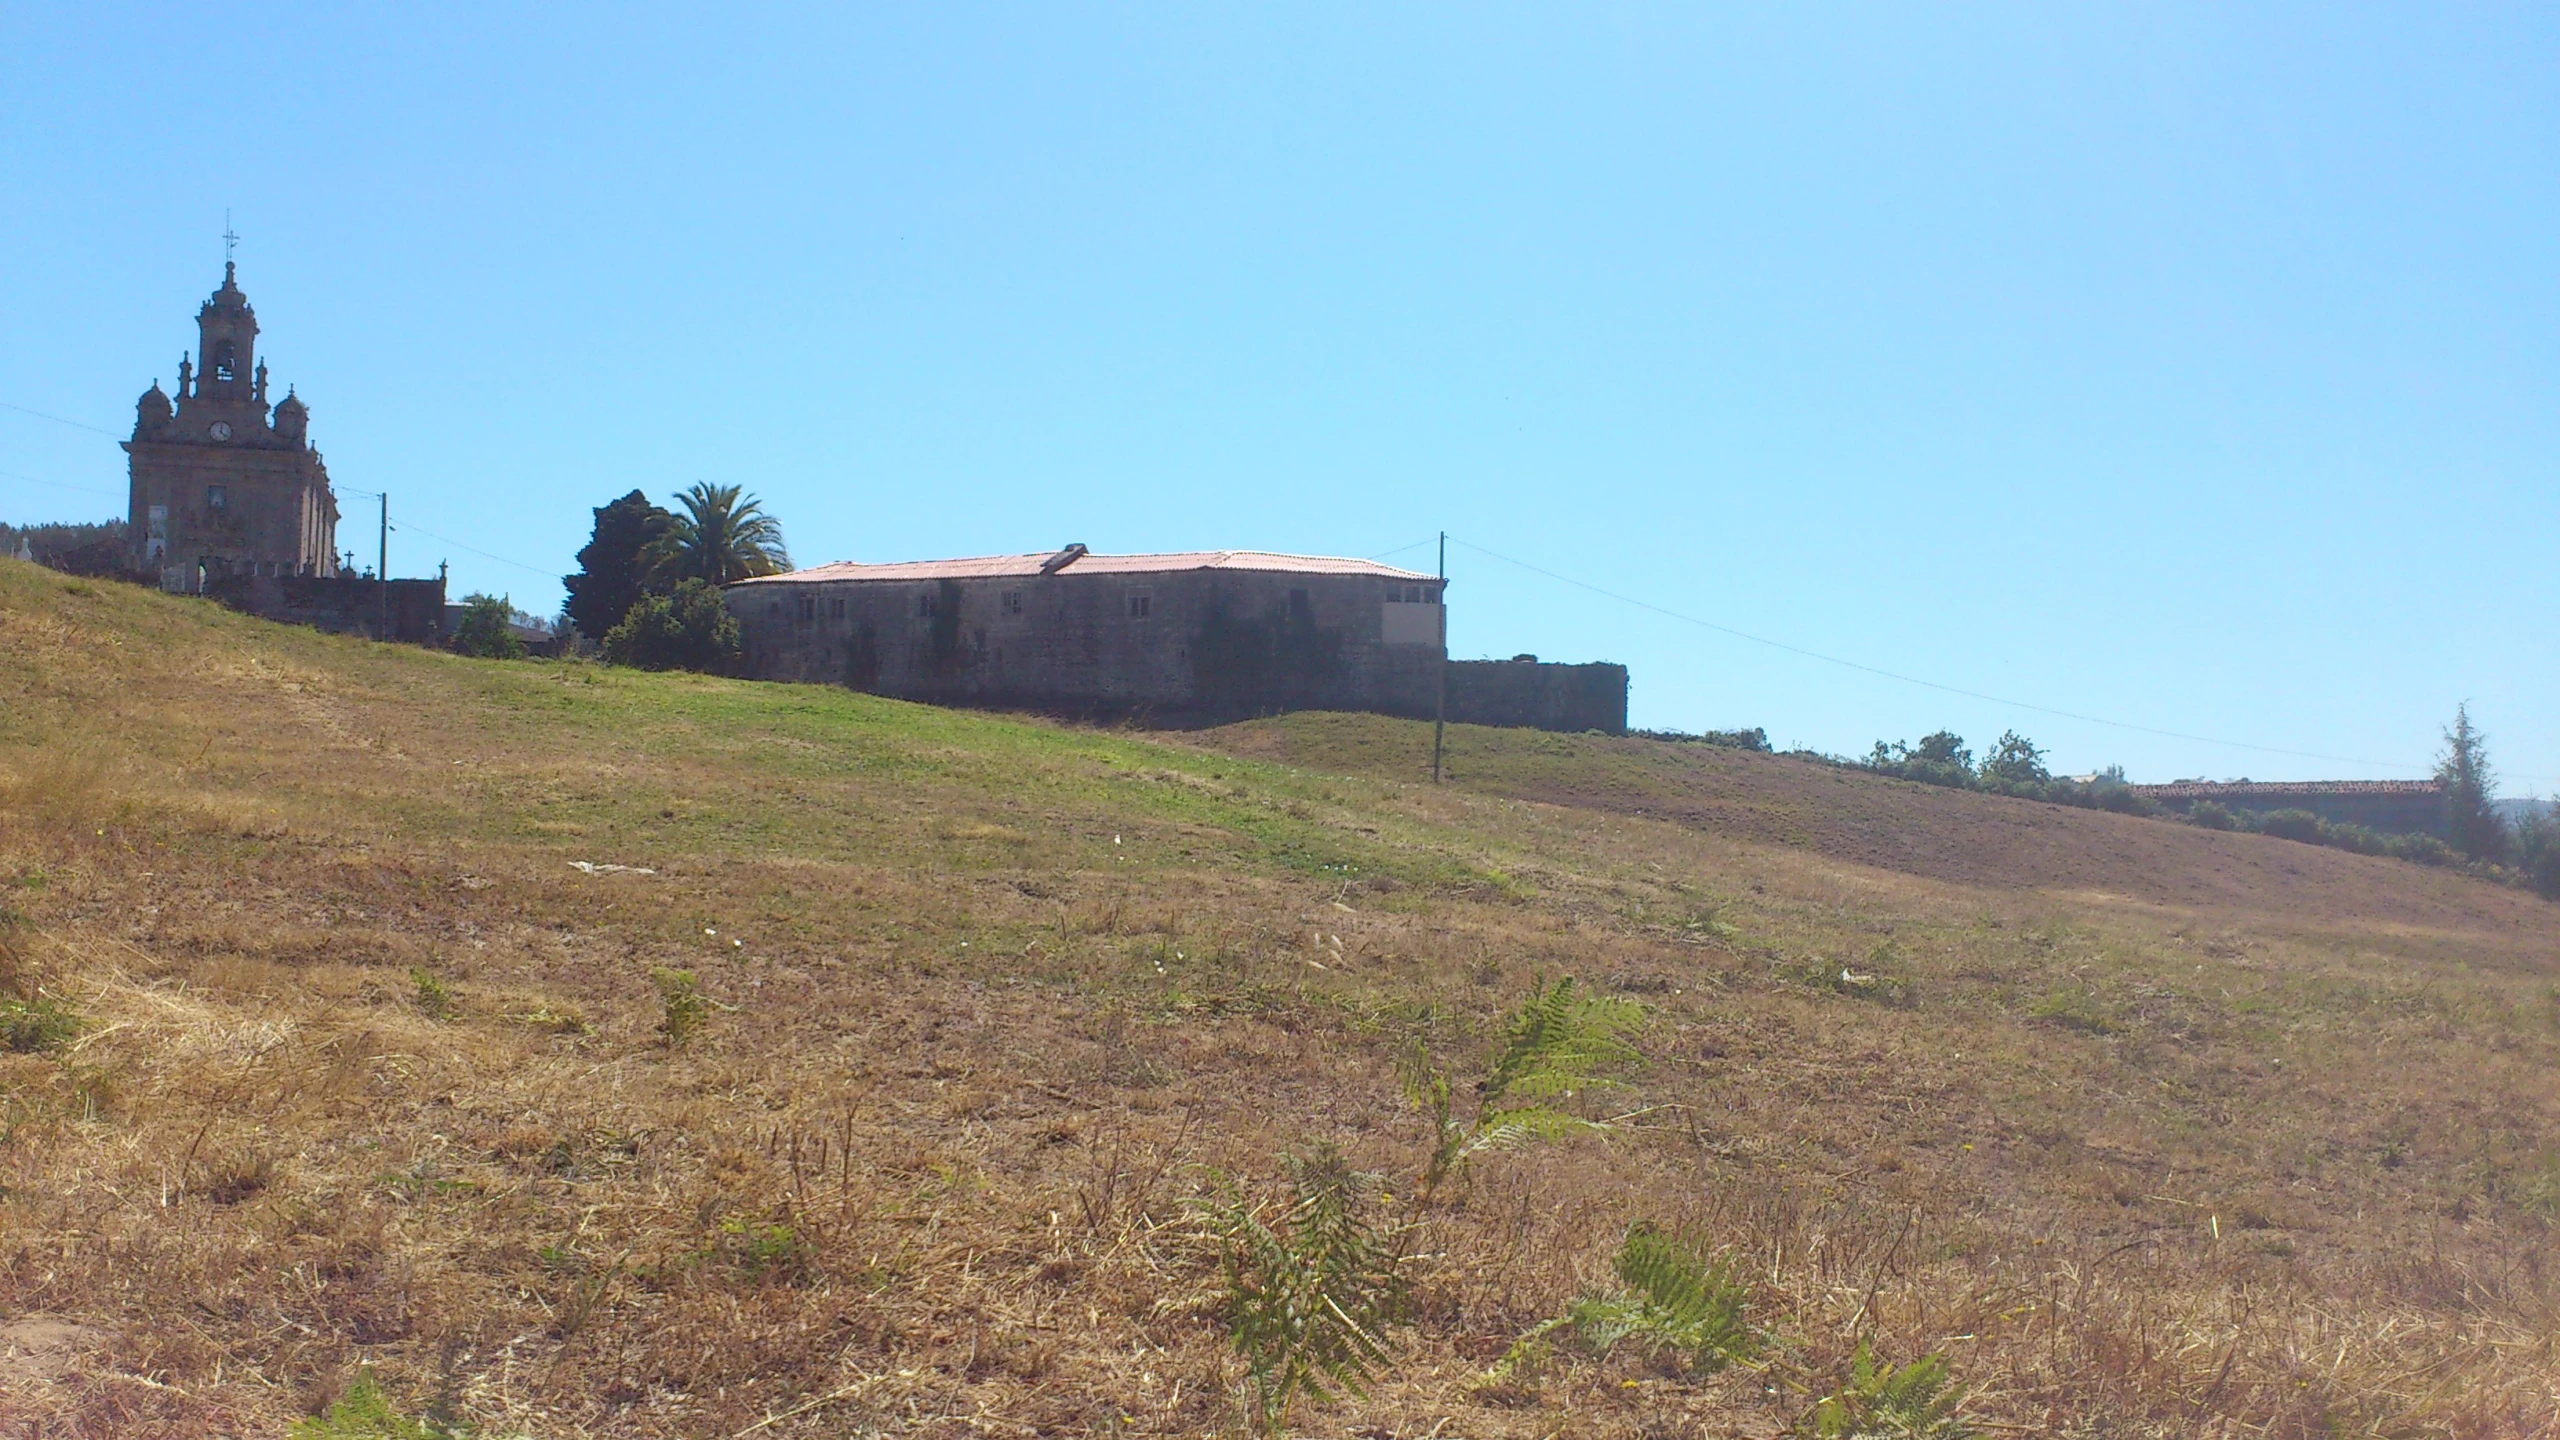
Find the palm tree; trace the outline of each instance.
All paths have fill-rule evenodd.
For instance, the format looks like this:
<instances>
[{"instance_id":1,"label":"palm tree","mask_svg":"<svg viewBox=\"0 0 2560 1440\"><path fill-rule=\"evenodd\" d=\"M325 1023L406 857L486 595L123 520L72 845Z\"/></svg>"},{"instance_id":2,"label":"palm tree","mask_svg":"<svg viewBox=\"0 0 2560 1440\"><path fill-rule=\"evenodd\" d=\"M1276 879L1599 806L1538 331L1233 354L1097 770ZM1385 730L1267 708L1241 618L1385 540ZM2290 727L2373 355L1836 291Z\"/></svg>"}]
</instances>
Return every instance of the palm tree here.
<instances>
[{"instance_id":1,"label":"palm tree","mask_svg":"<svg viewBox=\"0 0 2560 1440\"><path fill-rule=\"evenodd\" d=\"M698 578L715 586L754 576L778 573L792 568L778 521L762 511L756 497L742 497L742 486L716 486L698 481L676 497L681 509L668 520L648 551L650 574L660 585Z\"/></svg>"}]
</instances>

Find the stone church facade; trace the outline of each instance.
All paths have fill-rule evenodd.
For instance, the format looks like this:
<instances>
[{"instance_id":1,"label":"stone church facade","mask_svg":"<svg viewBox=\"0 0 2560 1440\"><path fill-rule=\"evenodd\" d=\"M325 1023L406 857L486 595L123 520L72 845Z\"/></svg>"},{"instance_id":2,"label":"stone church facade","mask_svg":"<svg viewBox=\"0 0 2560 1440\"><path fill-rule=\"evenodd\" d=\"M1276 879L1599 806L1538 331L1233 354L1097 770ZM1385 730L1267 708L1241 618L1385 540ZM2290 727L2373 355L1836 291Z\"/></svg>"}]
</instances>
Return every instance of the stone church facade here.
<instances>
[{"instance_id":1,"label":"stone church facade","mask_svg":"<svg viewBox=\"0 0 2560 1440\"><path fill-rule=\"evenodd\" d=\"M199 309L199 350L179 362L177 393L169 396L156 382L138 401L135 431L124 446L129 456L129 569L158 576L163 588L195 594L224 579L336 576L340 568L336 548L337 503L321 456L307 439L308 409L292 391L269 409L267 366L255 356L258 320L236 281L236 268L227 262L224 283Z\"/></svg>"},{"instance_id":2,"label":"stone church facade","mask_svg":"<svg viewBox=\"0 0 2560 1440\"><path fill-rule=\"evenodd\" d=\"M1076 544L1054 553L884 564L836 564L733 583L723 594L742 629L747 672L758 678L836 684L885 695L941 703L1084 714L1134 715L1178 724L1296 710L1353 710L1428 719L1447 685L1449 719L1566 730L1624 731L1627 682L1624 667L1447 661L1443 579L1369 561L1242 551L1099 556Z\"/></svg>"}]
</instances>

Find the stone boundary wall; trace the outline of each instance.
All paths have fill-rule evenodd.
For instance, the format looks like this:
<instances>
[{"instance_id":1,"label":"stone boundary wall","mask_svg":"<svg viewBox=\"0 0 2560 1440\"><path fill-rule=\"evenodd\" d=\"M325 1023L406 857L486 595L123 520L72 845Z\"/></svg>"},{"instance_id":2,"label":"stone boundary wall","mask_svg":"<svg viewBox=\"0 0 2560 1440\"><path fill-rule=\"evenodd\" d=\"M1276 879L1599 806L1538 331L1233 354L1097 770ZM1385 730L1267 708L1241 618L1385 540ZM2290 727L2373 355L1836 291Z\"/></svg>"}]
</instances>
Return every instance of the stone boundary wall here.
<instances>
[{"instance_id":1,"label":"stone boundary wall","mask_svg":"<svg viewBox=\"0 0 2560 1440\"><path fill-rule=\"evenodd\" d=\"M1363 711L1427 720L1439 709L1445 612L1432 577L1203 566L1147 571L1070 564L1050 573L778 577L738 582L722 592L745 640L742 671L751 678L829 684L923 702L1093 717L1120 716L1167 728L1187 728L1291 711ZM1628 671L1617 664L1544 664L1528 660L1447 663L1448 718L1460 723L1620 734L1626 729Z\"/></svg>"},{"instance_id":2,"label":"stone boundary wall","mask_svg":"<svg viewBox=\"0 0 2560 1440\"><path fill-rule=\"evenodd\" d=\"M385 599L380 581L354 576L260 576L236 575L207 576L203 593L226 607L280 623L305 625L332 633L351 634L431 646L443 643L446 583L443 578L389 580L390 635L381 635Z\"/></svg>"},{"instance_id":3,"label":"stone boundary wall","mask_svg":"<svg viewBox=\"0 0 2560 1440\"><path fill-rule=\"evenodd\" d=\"M1437 647L1386 640L1386 582L1377 577L1212 569L1084 573L1070 567L1059 574L950 579L747 581L723 591L744 635L744 671L753 678L837 684L872 693L929 702L1085 716L1127 716L1162 725L1211 724L1289 710L1364 710L1429 717L1435 696Z\"/></svg>"},{"instance_id":4,"label":"stone boundary wall","mask_svg":"<svg viewBox=\"0 0 2560 1440\"><path fill-rule=\"evenodd\" d=\"M2190 782L2130 787L2166 809L2183 814L2198 803L2211 802L2233 811L2261 814L2281 810L2306 810L2333 824L2354 824L2385 833L2447 835L2450 822L2443 785L2434 781L2367 781L2359 782Z\"/></svg>"},{"instance_id":5,"label":"stone boundary wall","mask_svg":"<svg viewBox=\"0 0 2560 1440\"><path fill-rule=\"evenodd\" d=\"M1613 663L1564 664L1529 661L1452 661L1447 664L1447 717L1451 722L1569 732L1598 731L1612 735L1625 733L1629 674L1625 666Z\"/></svg>"}]
</instances>

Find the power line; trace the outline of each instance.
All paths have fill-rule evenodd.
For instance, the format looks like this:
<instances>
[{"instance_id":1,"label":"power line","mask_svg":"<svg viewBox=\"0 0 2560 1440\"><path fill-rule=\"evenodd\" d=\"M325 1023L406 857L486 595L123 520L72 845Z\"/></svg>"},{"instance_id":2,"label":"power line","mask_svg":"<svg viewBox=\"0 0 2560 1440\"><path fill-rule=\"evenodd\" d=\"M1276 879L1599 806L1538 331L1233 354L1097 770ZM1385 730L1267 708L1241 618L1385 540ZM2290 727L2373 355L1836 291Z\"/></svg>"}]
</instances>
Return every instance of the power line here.
<instances>
[{"instance_id":1,"label":"power line","mask_svg":"<svg viewBox=\"0 0 2560 1440\"><path fill-rule=\"evenodd\" d=\"M0 471L0 477L45 487L106 496L116 499L118 492L91 487L67 484L62 482L45 480L12 472Z\"/></svg>"},{"instance_id":2,"label":"power line","mask_svg":"<svg viewBox=\"0 0 2560 1440\"><path fill-rule=\"evenodd\" d=\"M556 581L559 577L550 571L488 552L424 529L413 522L403 519L391 525L394 530L404 530L437 540L484 559L509 566Z\"/></svg>"},{"instance_id":3,"label":"power line","mask_svg":"<svg viewBox=\"0 0 2560 1440\"><path fill-rule=\"evenodd\" d=\"M1431 536L1387 550L1372 553L1365 557L1372 560L1381 560L1419 548L1431 545L1435 542Z\"/></svg>"},{"instance_id":4,"label":"power line","mask_svg":"<svg viewBox=\"0 0 2560 1440\"><path fill-rule=\"evenodd\" d=\"M124 437L115 432L8 402L0 402L0 407L13 411L103 436L118 441Z\"/></svg>"},{"instance_id":5,"label":"power line","mask_svg":"<svg viewBox=\"0 0 2560 1440\"><path fill-rule=\"evenodd\" d=\"M2337 756L2220 739L2084 714L1994 695L1906 675L1757 635L1641 600L1495 552L1452 536L1452 542L1476 553L1586 591L1704 629L1813 660L1931 690L2018 709L2116 729L2253 752L2377 768L2425 772L2429 767ZM2520 779L2546 780L2551 777L2516 776Z\"/></svg>"}]
</instances>

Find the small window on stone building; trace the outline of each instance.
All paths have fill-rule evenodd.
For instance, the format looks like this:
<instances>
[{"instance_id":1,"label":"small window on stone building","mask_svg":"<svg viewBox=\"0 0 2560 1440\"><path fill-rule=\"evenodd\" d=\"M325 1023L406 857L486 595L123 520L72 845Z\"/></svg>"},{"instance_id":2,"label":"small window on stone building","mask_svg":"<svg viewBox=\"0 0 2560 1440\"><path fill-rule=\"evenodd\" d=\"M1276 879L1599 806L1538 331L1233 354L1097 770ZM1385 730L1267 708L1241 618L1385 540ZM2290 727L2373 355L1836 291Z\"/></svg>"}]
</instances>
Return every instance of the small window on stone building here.
<instances>
[{"instance_id":1,"label":"small window on stone building","mask_svg":"<svg viewBox=\"0 0 2560 1440\"><path fill-rule=\"evenodd\" d=\"M1409 587L1391 583L1386 587L1386 603L1403 603L1406 599L1406 593Z\"/></svg>"},{"instance_id":2,"label":"small window on stone building","mask_svg":"<svg viewBox=\"0 0 2560 1440\"><path fill-rule=\"evenodd\" d=\"M215 484L206 486L206 507L211 510L222 510L227 508L227 491L224 485Z\"/></svg>"},{"instance_id":3,"label":"small window on stone building","mask_svg":"<svg viewBox=\"0 0 2560 1440\"><path fill-rule=\"evenodd\" d=\"M846 617L847 610L846 600L842 597L836 597L831 600L830 618L840 620Z\"/></svg>"},{"instance_id":4,"label":"small window on stone building","mask_svg":"<svg viewBox=\"0 0 2560 1440\"><path fill-rule=\"evenodd\" d=\"M1437 586L1420 586L1421 603L1436 605L1440 603L1440 592Z\"/></svg>"},{"instance_id":5,"label":"small window on stone building","mask_svg":"<svg viewBox=\"0 0 2560 1440\"><path fill-rule=\"evenodd\" d=\"M1151 612L1151 593L1144 591L1130 592L1128 598L1129 616L1134 619L1148 619Z\"/></svg>"},{"instance_id":6,"label":"small window on stone building","mask_svg":"<svg viewBox=\"0 0 2560 1440\"><path fill-rule=\"evenodd\" d=\"M1003 591L1000 598L1002 614L1009 616L1019 616L1023 611L1023 599L1020 591Z\"/></svg>"},{"instance_id":7,"label":"small window on stone building","mask_svg":"<svg viewBox=\"0 0 2560 1440\"><path fill-rule=\"evenodd\" d=\"M919 617L930 618L937 613L937 595L935 591L928 590L919 594L917 613Z\"/></svg>"},{"instance_id":8,"label":"small window on stone building","mask_svg":"<svg viewBox=\"0 0 2560 1440\"><path fill-rule=\"evenodd\" d=\"M769 601L768 608L768 618L779 618L782 608L779 600Z\"/></svg>"},{"instance_id":9,"label":"small window on stone building","mask_svg":"<svg viewBox=\"0 0 2560 1440\"><path fill-rule=\"evenodd\" d=\"M805 622L812 621L816 618L816 597L805 596L800 599L799 612L800 619Z\"/></svg>"}]
</instances>

